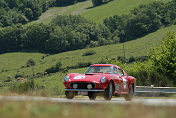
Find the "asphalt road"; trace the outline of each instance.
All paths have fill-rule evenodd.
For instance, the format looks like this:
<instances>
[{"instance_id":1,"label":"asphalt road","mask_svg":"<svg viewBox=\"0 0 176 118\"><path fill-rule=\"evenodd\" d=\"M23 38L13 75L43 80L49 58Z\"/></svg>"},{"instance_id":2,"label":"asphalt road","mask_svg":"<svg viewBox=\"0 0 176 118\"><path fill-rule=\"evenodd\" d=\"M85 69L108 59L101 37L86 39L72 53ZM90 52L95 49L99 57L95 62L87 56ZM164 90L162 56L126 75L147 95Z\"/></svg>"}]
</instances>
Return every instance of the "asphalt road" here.
<instances>
[{"instance_id":1,"label":"asphalt road","mask_svg":"<svg viewBox=\"0 0 176 118\"><path fill-rule=\"evenodd\" d=\"M45 101L49 102L64 103L73 103L90 104L140 104L148 106L176 106L176 99L133 99L132 101L128 102L126 101L122 98L112 98L112 100L111 101L107 101L102 98L99 98L95 100L90 100L87 98L75 98L71 100L69 100L65 98L55 98L43 97L39 97L23 96L0 96L0 100L3 101L1 100L14 101Z\"/></svg>"}]
</instances>

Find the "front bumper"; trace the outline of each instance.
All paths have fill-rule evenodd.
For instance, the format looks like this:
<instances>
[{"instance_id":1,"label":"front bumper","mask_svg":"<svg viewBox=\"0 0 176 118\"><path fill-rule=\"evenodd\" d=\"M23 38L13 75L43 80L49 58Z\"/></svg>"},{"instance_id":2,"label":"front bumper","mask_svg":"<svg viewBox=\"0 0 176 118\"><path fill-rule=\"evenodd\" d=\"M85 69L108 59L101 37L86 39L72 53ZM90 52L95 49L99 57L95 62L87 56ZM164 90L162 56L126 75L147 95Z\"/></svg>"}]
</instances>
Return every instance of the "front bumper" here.
<instances>
[{"instance_id":1,"label":"front bumper","mask_svg":"<svg viewBox=\"0 0 176 118\"><path fill-rule=\"evenodd\" d=\"M75 91L80 92L78 91L85 92L90 92L88 91L93 92L103 92L105 90L101 89L65 89L65 91Z\"/></svg>"}]
</instances>

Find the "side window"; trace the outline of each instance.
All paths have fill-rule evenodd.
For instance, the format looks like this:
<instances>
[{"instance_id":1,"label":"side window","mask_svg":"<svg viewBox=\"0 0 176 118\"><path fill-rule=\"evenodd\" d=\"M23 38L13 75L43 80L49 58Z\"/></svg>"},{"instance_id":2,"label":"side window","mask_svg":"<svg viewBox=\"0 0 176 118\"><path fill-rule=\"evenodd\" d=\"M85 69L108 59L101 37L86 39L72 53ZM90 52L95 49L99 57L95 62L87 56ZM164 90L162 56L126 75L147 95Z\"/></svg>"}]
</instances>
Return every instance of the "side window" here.
<instances>
[{"instance_id":1,"label":"side window","mask_svg":"<svg viewBox=\"0 0 176 118\"><path fill-rule=\"evenodd\" d=\"M123 71L119 68L118 69L119 75L123 76L124 75Z\"/></svg>"},{"instance_id":2,"label":"side window","mask_svg":"<svg viewBox=\"0 0 176 118\"><path fill-rule=\"evenodd\" d=\"M118 74L117 68L115 67L113 67L114 74Z\"/></svg>"}]
</instances>

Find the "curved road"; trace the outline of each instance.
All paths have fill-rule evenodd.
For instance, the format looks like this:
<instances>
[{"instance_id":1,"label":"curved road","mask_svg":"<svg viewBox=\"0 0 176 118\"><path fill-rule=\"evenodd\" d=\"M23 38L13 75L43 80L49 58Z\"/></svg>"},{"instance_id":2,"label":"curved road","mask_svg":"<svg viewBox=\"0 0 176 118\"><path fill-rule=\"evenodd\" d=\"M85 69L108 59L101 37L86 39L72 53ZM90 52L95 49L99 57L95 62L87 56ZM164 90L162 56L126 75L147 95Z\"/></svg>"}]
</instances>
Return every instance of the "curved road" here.
<instances>
[{"instance_id":1,"label":"curved road","mask_svg":"<svg viewBox=\"0 0 176 118\"><path fill-rule=\"evenodd\" d=\"M112 98L112 100L110 101L106 101L102 98L99 98L95 100L90 100L87 98L75 98L71 100L69 100L65 98L56 98L42 97L26 96L0 96L0 100L15 101L46 101L50 102L67 103L74 103L91 104L142 104L148 106L148 105L151 106L176 106L176 99L133 99L133 101L129 102L126 101L122 98Z\"/></svg>"}]
</instances>

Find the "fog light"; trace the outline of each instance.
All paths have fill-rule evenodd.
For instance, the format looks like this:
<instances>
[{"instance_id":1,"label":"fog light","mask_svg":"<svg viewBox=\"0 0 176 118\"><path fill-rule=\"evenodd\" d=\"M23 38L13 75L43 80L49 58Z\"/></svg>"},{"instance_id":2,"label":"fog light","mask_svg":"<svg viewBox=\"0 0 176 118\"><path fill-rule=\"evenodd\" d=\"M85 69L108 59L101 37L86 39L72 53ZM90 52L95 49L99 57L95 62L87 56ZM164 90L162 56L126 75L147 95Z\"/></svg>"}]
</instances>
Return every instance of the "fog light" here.
<instances>
[{"instance_id":1,"label":"fog light","mask_svg":"<svg viewBox=\"0 0 176 118\"><path fill-rule=\"evenodd\" d=\"M73 84L73 88L75 89L79 87L78 86L77 84Z\"/></svg>"},{"instance_id":2,"label":"fog light","mask_svg":"<svg viewBox=\"0 0 176 118\"><path fill-rule=\"evenodd\" d=\"M88 84L87 87L88 89L92 89L92 85L90 84Z\"/></svg>"}]
</instances>

